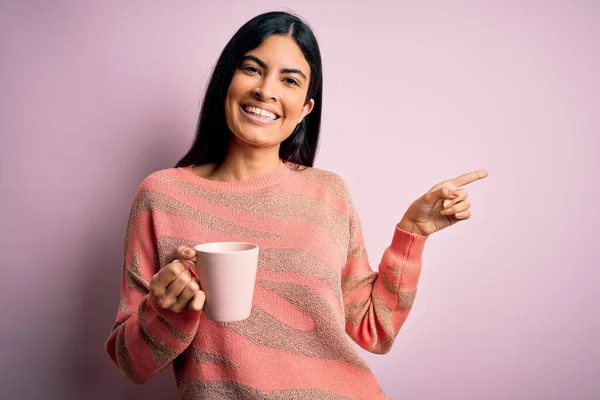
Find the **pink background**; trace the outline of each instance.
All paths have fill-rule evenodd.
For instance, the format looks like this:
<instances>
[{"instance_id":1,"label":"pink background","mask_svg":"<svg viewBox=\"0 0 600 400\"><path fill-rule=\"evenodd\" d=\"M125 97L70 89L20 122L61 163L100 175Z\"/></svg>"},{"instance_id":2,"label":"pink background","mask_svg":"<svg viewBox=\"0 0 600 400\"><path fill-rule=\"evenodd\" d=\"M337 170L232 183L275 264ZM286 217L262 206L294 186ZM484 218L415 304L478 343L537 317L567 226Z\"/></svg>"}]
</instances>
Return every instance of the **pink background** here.
<instances>
[{"instance_id":1,"label":"pink background","mask_svg":"<svg viewBox=\"0 0 600 400\"><path fill-rule=\"evenodd\" d=\"M205 83L220 51L237 28L252 16L271 9L292 9L313 25L323 50L325 84L322 144L315 166L339 172L349 184L359 211L374 269L407 205L436 183L474 169L487 168L491 176L470 186L474 218L433 236L427 244L420 292L413 311L389 355L377 356L362 352L393 399L591 399L600 397L599 223L600 77L600 3L593 1L384 2L371 0L357 5L321 1L235 1L122 2L4 1L0 6L0 104L1 274L0 399L175 399L175 389L171 369L142 386L130 384L112 364L102 349L117 311L124 228L134 192L147 173L173 165L190 144Z\"/></svg>"}]
</instances>

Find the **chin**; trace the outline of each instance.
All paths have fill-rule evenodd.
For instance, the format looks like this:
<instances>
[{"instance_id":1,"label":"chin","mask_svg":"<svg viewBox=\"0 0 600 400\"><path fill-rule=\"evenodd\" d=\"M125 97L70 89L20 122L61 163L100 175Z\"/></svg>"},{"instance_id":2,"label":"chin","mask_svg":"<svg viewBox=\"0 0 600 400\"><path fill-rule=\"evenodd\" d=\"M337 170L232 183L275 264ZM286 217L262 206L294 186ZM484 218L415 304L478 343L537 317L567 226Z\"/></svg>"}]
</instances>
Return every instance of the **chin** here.
<instances>
[{"instance_id":1,"label":"chin","mask_svg":"<svg viewBox=\"0 0 600 400\"><path fill-rule=\"evenodd\" d=\"M245 145L249 145L259 147L271 147L280 144L281 142L274 140L270 140L266 137L265 132L258 132L254 131L252 132L247 132L238 134L234 134L234 135L238 141Z\"/></svg>"}]
</instances>

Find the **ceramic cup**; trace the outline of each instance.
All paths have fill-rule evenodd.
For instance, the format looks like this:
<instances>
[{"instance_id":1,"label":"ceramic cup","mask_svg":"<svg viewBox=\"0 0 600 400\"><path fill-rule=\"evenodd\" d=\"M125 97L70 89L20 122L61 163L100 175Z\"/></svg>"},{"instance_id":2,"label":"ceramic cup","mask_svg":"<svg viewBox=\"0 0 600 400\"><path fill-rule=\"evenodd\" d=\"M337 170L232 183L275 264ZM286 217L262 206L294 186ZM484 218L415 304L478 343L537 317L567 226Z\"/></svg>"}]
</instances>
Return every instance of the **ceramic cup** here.
<instances>
[{"instance_id":1,"label":"ceramic cup","mask_svg":"<svg viewBox=\"0 0 600 400\"><path fill-rule=\"evenodd\" d=\"M196 251L196 269L202 289L206 296L204 307L204 312L208 319L220 322L240 321L248 318L251 314L258 262L259 248L257 244L241 242L212 242L198 245L194 247Z\"/></svg>"}]
</instances>

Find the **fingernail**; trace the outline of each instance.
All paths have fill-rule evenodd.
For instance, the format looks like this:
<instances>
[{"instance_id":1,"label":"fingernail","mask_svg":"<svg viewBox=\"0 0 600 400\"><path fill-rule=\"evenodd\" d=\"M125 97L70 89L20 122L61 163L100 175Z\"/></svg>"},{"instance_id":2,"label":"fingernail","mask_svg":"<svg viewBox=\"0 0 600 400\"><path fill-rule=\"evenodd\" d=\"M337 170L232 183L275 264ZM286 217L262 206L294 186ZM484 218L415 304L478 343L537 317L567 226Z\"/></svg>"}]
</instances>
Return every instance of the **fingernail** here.
<instances>
[{"instance_id":1,"label":"fingernail","mask_svg":"<svg viewBox=\"0 0 600 400\"><path fill-rule=\"evenodd\" d=\"M443 207L446 208L449 206L450 202L450 200L445 200L443 203Z\"/></svg>"}]
</instances>

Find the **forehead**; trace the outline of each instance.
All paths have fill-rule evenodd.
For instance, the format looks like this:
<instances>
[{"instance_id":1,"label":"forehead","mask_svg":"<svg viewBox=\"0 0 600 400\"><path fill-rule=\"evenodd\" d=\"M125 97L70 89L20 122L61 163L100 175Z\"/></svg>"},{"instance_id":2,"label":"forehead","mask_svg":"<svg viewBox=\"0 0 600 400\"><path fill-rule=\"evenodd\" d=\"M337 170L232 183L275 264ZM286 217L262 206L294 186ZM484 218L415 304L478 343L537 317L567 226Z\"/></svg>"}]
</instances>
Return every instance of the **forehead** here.
<instances>
[{"instance_id":1,"label":"forehead","mask_svg":"<svg viewBox=\"0 0 600 400\"><path fill-rule=\"evenodd\" d=\"M284 35L271 35L258 47L250 51L245 55L253 55L258 57L266 63L269 68L297 68L302 70L307 76L310 71L309 65L296 41L288 36Z\"/></svg>"}]
</instances>

